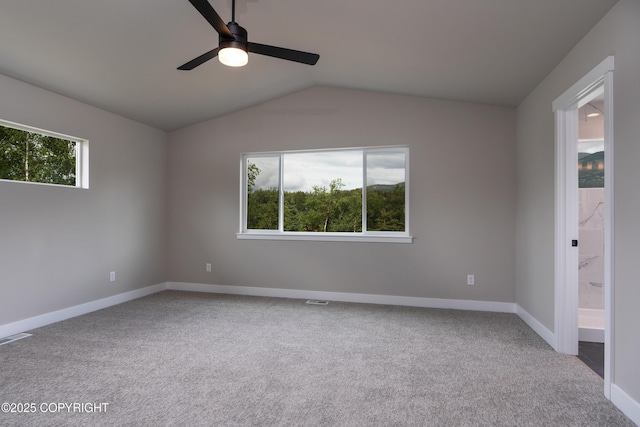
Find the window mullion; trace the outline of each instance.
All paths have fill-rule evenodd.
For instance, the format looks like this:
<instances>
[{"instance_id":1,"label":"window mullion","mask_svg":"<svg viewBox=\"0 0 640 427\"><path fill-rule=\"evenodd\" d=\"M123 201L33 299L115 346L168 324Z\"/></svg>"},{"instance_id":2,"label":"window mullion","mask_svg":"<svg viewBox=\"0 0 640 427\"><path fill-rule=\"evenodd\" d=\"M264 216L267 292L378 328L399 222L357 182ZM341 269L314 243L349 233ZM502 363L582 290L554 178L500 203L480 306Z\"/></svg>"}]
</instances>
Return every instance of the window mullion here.
<instances>
[{"instance_id":1,"label":"window mullion","mask_svg":"<svg viewBox=\"0 0 640 427\"><path fill-rule=\"evenodd\" d=\"M363 166L362 171L363 169L362 193L362 233L367 233L367 208L366 210L367 204L367 159L366 150L362 151L363 158L362 162Z\"/></svg>"},{"instance_id":2,"label":"window mullion","mask_svg":"<svg viewBox=\"0 0 640 427\"><path fill-rule=\"evenodd\" d=\"M279 195L278 224L278 230L282 233L284 230L284 191L283 187L284 171L283 172L284 166L284 154L280 154L279 159Z\"/></svg>"},{"instance_id":3,"label":"window mullion","mask_svg":"<svg viewBox=\"0 0 640 427\"><path fill-rule=\"evenodd\" d=\"M240 190L240 228L241 232L246 232L248 228L247 227L248 199L248 157L243 154L241 162Z\"/></svg>"},{"instance_id":4,"label":"window mullion","mask_svg":"<svg viewBox=\"0 0 640 427\"><path fill-rule=\"evenodd\" d=\"M405 198L404 202L405 210L405 234L410 232L409 228L410 222L410 211L409 207L410 199L409 194L410 196L409 163L409 150L405 148L404 150L405 156L405 162L404 167L405 174L404 178L405 186Z\"/></svg>"},{"instance_id":5,"label":"window mullion","mask_svg":"<svg viewBox=\"0 0 640 427\"><path fill-rule=\"evenodd\" d=\"M82 188L83 184L82 179L83 181L82 160L83 156L82 149L82 144L79 142L75 142L76 164L76 187Z\"/></svg>"}]
</instances>

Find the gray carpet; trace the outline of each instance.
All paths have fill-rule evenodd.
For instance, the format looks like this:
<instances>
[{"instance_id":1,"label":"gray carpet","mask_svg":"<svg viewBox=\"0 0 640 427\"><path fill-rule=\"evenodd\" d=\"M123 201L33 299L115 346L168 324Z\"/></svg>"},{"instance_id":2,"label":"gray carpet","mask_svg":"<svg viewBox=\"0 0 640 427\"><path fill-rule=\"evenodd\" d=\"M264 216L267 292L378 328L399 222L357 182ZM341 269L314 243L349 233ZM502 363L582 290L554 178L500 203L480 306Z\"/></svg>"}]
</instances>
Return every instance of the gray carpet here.
<instances>
[{"instance_id":1,"label":"gray carpet","mask_svg":"<svg viewBox=\"0 0 640 427\"><path fill-rule=\"evenodd\" d=\"M496 426L631 426L635 425L603 397L603 381L575 357L557 354L515 315L507 314L340 303L317 307L295 300L168 291L34 330L32 336L0 347L0 402L36 403L37 413L0 413L1 426L99 426L103 425L136 426ZM107 403L106 412L86 413L55 409L55 413L41 413L41 403Z\"/></svg>"}]
</instances>

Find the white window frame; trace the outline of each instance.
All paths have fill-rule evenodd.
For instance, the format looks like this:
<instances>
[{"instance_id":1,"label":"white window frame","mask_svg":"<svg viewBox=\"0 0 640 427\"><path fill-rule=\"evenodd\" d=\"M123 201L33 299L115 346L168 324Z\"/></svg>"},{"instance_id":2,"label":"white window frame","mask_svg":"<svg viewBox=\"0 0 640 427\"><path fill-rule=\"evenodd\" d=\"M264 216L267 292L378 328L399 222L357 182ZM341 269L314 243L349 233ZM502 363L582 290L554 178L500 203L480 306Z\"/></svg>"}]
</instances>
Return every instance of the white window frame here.
<instances>
[{"instance_id":1,"label":"white window frame","mask_svg":"<svg viewBox=\"0 0 640 427\"><path fill-rule=\"evenodd\" d=\"M24 181L0 179L0 182L12 182L17 183L41 185L68 188L76 188L89 189L89 148L88 140L83 139L51 131L0 119L0 126L11 128L27 132L40 134L44 136L71 141L75 143L76 151L76 181L75 186L59 184L44 183L31 181Z\"/></svg>"},{"instance_id":2,"label":"white window frame","mask_svg":"<svg viewBox=\"0 0 640 427\"><path fill-rule=\"evenodd\" d=\"M410 194L409 175L409 146L380 146L378 147L358 147L306 150L297 150L245 153L241 155L240 166L240 191L239 230L237 234L237 239L256 240L276 240L354 242L412 243L413 239L409 230ZM362 151L363 158L362 225L364 231L360 232L290 232L284 231L284 217L283 162L285 154L333 152L341 151ZM366 163L367 153L380 152L403 152L405 156L405 231L366 231L366 207L367 167ZM279 157L279 185L278 230L265 230L247 229L246 223L247 201L247 185L246 160L250 157Z\"/></svg>"}]
</instances>

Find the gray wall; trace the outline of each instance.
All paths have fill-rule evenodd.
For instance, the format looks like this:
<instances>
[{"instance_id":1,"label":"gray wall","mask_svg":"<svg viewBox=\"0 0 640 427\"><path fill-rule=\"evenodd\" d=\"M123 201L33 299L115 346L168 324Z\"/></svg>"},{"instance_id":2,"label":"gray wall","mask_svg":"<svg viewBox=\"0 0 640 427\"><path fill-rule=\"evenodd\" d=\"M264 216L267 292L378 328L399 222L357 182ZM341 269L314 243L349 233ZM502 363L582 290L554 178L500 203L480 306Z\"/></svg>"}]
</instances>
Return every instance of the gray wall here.
<instances>
[{"instance_id":1,"label":"gray wall","mask_svg":"<svg viewBox=\"0 0 640 427\"><path fill-rule=\"evenodd\" d=\"M0 118L90 140L90 189L79 189L0 181L0 324L8 323L165 281L166 211L165 185L167 137L165 133L30 85L0 75ZM109 270L117 273L117 282L109 283Z\"/></svg>"},{"instance_id":2,"label":"gray wall","mask_svg":"<svg viewBox=\"0 0 640 427\"><path fill-rule=\"evenodd\" d=\"M169 281L326 291L509 302L515 302L515 109L336 88L317 87L171 133L169 148ZM403 144L410 146L411 232L415 239L413 244L236 240L239 218L239 171L241 152ZM476 274L476 286L466 286L466 274ZM205 273L205 262L213 263L212 273Z\"/></svg>"},{"instance_id":3,"label":"gray wall","mask_svg":"<svg viewBox=\"0 0 640 427\"><path fill-rule=\"evenodd\" d=\"M614 267L615 281L615 369L613 381L638 403L640 399L640 370L638 366L640 343L638 338L640 287L638 282L637 265L640 258L640 224L638 220L640 209L640 200L638 196L640 148L640 122L637 117L640 109L640 3L636 0L621 0L587 35L557 67L526 99L517 109L517 154L518 188L517 217L517 303L552 331L554 326L554 118L550 107L554 100L609 55L615 55L614 90L614 131L615 263Z\"/></svg>"}]
</instances>

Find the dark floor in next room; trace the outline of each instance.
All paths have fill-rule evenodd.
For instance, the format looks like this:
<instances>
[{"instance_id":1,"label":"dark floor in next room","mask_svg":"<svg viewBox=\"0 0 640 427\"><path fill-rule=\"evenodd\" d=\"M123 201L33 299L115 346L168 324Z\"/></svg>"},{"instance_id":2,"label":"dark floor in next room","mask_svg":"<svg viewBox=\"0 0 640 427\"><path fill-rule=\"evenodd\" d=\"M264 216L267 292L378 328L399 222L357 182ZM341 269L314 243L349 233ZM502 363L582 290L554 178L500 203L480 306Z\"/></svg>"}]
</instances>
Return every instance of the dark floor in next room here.
<instances>
[{"instance_id":1,"label":"dark floor in next room","mask_svg":"<svg viewBox=\"0 0 640 427\"><path fill-rule=\"evenodd\" d=\"M604 378L604 343L597 343L581 341L579 343L579 351L578 358L582 361L601 377Z\"/></svg>"}]
</instances>

